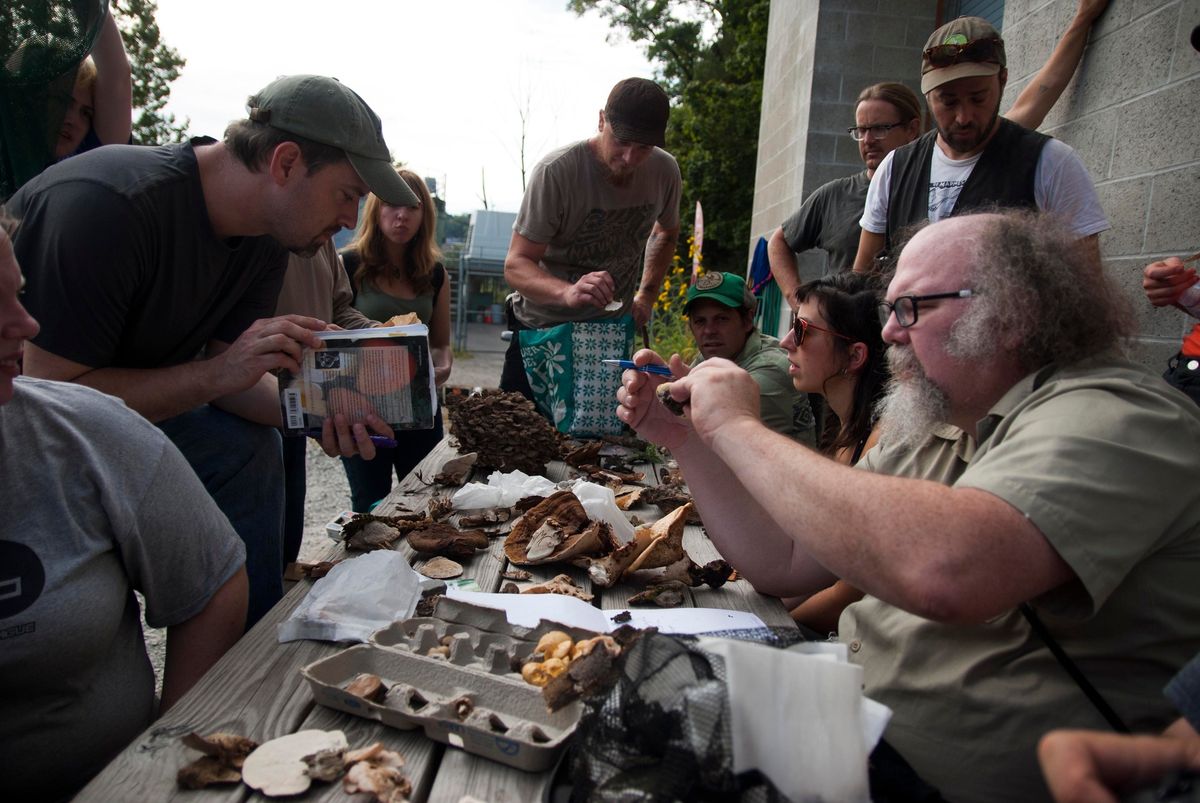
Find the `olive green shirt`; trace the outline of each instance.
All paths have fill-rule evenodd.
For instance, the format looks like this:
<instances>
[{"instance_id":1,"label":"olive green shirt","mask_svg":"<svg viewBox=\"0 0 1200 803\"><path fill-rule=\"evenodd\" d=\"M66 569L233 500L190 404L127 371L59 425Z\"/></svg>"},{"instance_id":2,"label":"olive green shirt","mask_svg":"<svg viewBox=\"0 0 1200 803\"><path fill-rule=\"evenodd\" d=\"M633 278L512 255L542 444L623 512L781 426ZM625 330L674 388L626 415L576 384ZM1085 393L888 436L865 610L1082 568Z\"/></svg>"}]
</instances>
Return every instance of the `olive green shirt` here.
<instances>
[{"instance_id":1,"label":"olive green shirt","mask_svg":"<svg viewBox=\"0 0 1200 803\"><path fill-rule=\"evenodd\" d=\"M764 334L755 329L748 335L746 343L733 362L748 372L760 387L760 413L762 421L768 428L811 446L816 438L812 427L802 428L798 422L813 420L806 395L796 390L789 373L789 361L778 339ZM703 361L704 357L699 356L691 363L693 367Z\"/></svg>"},{"instance_id":2,"label":"olive green shirt","mask_svg":"<svg viewBox=\"0 0 1200 803\"><path fill-rule=\"evenodd\" d=\"M1175 717L1161 690L1200 646L1200 408L1139 365L1110 355L1061 369L1051 366L1028 376L1011 389L977 426L978 447L965 461L946 458L961 443L936 437L921 450L934 478L992 493L1027 515L1073 570L1078 578L1031 601L1051 633L1134 731L1159 731ZM865 693L895 711L885 737L945 798L959 802L1049 800L1034 753L1039 736L1056 727L1107 729L1104 721L1015 609L979 625L947 625L925 620L869 597L844 611L839 630L855 661L864 667ZM916 460L904 469L910 476L925 476ZM873 455L876 470L890 468L882 453Z\"/></svg>"}]
</instances>

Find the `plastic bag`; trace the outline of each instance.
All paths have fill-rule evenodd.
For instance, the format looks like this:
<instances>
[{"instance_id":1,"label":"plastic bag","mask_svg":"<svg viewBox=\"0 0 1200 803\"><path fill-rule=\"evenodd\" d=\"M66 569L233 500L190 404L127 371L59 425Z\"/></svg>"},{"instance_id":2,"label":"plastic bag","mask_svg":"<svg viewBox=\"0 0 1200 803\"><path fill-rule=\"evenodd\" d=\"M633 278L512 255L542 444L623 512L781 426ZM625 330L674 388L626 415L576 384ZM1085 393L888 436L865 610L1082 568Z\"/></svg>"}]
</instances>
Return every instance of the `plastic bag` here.
<instances>
[{"instance_id":1,"label":"plastic bag","mask_svg":"<svg viewBox=\"0 0 1200 803\"><path fill-rule=\"evenodd\" d=\"M410 618L424 590L440 586L442 582L425 577L414 571L403 554L388 550L376 550L338 564L324 577L317 580L305 598L288 619L278 625L278 641L283 642L302 639L366 642L371 634L393 622Z\"/></svg>"},{"instance_id":2,"label":"plastic bag","mask_svg":"<svg viewBox=\"0 0 1200 803\"><path fill-rule=\"evenodd\" d=\"M485 508L510 507L523 498L529 496L549 496L557 490L557 486L547 478L537 475L529 475L517 470L507 473L496 471L489 475L487 484L472 482L466 484L453 495L451 501L455 510L471 510Z\"/></svg>"}]
</instances>

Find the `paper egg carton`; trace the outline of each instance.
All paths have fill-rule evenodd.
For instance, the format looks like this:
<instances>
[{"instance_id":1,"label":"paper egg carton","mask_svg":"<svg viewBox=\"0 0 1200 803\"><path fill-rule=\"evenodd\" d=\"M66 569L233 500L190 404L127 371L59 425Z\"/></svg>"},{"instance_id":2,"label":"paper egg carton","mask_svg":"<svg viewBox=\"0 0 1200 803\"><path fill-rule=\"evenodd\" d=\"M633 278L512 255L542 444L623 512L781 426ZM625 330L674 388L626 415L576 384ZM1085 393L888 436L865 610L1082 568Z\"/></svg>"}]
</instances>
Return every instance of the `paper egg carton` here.
<instances>
[{"instance_id":1,"label":"paper egg carton","mask_svg":"<svg viewBox=\"0 0 1200 803\"><path fill-rule=\"evenodd\" d=\"M577 639L592 637L593 633L544 621L533 629L511 626L500 611L475 607L450 599L442 599L438 608L439 618L420 617L398 622L376 633L369 644L355 646L306 666L302 672L319 704L401 729L423 728L427 737L523 770L542 771L551 768L579 720L582 708L578 701L552 713L547 710L540 688L525 683L513 668L530 655L543 632L562 629ZM388 690L381 702L372 702L344 690L349 683L362 673L379 676ZM449 647L449 657L430 657L427 651L444 643Z\"/></svg>"}]
</instances>

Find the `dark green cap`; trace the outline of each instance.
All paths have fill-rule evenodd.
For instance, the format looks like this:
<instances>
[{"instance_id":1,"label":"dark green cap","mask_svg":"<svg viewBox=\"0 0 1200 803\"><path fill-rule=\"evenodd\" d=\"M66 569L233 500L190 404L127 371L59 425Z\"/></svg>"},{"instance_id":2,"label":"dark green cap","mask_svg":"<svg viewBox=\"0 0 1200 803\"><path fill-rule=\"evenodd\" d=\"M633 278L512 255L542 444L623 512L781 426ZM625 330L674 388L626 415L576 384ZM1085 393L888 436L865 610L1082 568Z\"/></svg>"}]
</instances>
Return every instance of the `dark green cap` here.
<instances>
[{"instance_id":1,"label":"dark green cap","mask_svg":"<svg viewBox=\"0 0 1200 803\"><path fill-rule=\"evenodd\" d=\"M736 274L715 271L702 274L686 292L685 311L697 300L708 299L734 309L741 308L752 314L757 307L757 301L743 277Z\"/></svg>"},{"instance_id":2,"label":"dark green cap","mask_svg":"<svg viewBox=\"0 0 1200 803\"><path fill-rule=\"evenodd\" d=\"M314 75L295 75L279 77L248 100L249 119L307 139L343 150L356 172L373 193L386 203L395 206L418 206L420 201L394 168L390 152L384 141L379 118L360 96L333 78Z\"/></svg>"}]
</instances>

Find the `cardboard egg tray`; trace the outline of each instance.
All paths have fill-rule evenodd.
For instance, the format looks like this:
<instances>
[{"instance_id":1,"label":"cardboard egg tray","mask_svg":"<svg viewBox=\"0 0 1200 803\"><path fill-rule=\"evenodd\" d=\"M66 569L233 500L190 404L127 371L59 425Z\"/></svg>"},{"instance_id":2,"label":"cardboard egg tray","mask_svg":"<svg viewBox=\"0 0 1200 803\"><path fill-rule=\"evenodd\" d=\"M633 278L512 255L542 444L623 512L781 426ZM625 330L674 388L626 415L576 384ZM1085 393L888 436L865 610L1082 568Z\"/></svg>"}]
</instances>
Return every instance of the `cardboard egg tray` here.
<instances>
[{"instance_id":1,"label":"cardboard egg tray","mask_svg":"<svg viewBox=\"0 0 1200 803\"><path fill-rule=\"evenodd\" d=\"M532 653L539 637L550 630L565 630L575 639L591 637L596 634L544 621L532 629L510 625L501 611L475 607L447 598L440 601L436 617L420 617L398 622L376 633L369 644L355 646L306 666L302 672L319 704L400 729L423 728L427 737L523 770L542 771L551 768L579 720L582 704L575 702L554 713L547 711L540 688L525 683L512 667L514 656L522 661ZM388 690L382 701L375 703L345 691L346 685L362 672L379 676ZM449 657L429 657L430 648L449 646Z\"/></svg>"}]
</instances>

